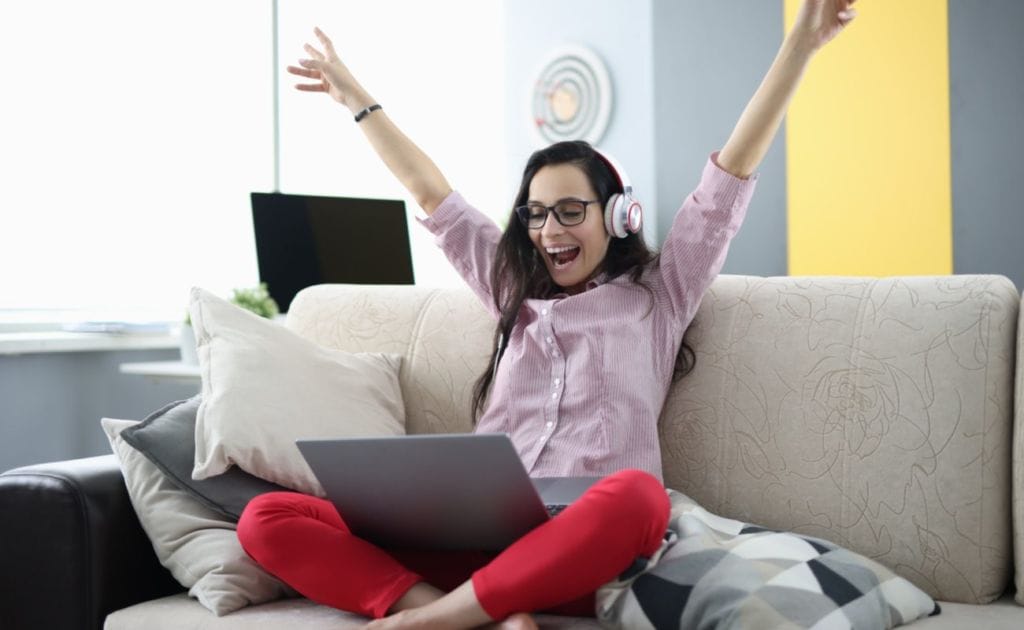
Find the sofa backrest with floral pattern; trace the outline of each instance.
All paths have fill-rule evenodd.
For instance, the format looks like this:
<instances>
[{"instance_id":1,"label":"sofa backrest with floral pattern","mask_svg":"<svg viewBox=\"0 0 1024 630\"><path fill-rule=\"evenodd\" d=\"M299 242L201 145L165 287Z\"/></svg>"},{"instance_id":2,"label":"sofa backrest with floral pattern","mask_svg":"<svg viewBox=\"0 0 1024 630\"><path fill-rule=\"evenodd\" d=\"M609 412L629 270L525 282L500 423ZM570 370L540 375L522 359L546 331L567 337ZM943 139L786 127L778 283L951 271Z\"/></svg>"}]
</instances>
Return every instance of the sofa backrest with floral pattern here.
<instances>
[{"instance_id":1,"label":"sofa backrest with floral pattern","mask_svg":"<svg viewBox=\"0 0 1024 630\"><path fill-rule=\"evenodd\" d=\"M1005 276L956 276L872 278L834 277L761 277L721 275L707 292L686 338L697 354L696 370L672 386L660 421L665 484L691 496L712 512L743 521L826 538L885 564L939 600L981 604L999 597L1014 576L1012 508L1024 514L1024 429L1012 430L1024 414L1014 408L1015 359L1019 340L1020 294ZM469 289L382 286L324 285L303 290L293 303L286 323L291 329L322 344L350 351L387 351L405 356L401 377L409 433L471 431L470 404L474 382L487 365L495 325ZM1018 567L1024 565L1024 518L1017 519Z\"/></svg>"}]
</instances>

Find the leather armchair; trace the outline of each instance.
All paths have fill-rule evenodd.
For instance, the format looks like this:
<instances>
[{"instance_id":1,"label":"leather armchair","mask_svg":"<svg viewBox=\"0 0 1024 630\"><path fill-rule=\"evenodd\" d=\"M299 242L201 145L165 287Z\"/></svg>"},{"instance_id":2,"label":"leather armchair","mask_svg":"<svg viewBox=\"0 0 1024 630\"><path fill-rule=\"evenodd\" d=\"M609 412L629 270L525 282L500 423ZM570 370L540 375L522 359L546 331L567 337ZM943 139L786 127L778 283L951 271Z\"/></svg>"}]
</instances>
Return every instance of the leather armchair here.
<instances>
[{"instance_id":1,"label":"leather armchair","mask_svg":"<svg viewBox=\"0 0 1024 630\"><path fill-rule=\"evenodd\" d=\"M159 563L129 501L117 459L112 455L42 464L13 469L0 475L0 628L7 630L99 630L109 612L140 602L181 591L181 587Z\"/></svg>"}]
</instances>

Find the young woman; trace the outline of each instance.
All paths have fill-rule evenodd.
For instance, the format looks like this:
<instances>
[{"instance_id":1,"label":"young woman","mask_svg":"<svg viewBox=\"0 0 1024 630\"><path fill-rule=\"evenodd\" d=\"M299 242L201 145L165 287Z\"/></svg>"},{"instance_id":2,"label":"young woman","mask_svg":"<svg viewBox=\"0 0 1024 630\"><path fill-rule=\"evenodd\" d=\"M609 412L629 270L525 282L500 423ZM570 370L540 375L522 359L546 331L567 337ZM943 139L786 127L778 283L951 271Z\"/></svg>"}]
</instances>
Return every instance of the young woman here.
<instances>
[{"instance_id":1,"label":"young woman","mask_svg":"<svg viewBox=\"0 0 1024 630\"><path fill-rule=\"evenodd\" d=\"M384 163L413 195L428 217L421 221L498 322L492 365L478 382L474 404L478 431L508 433L531 476L598 475L605 477L560 515L539 526L500 554L384 551L352 535L330 502L293 493L263 494L246 507L237 531L245 550L269 571L314 601L377 618L369 627L472 627L498 622L504 627L536 628L530 613L538 610L593 616L596 589L660 546L670 507L662 485L657 423L670 382L690 364L682 339L704 293L722 267L729 243L742 222L755 183L750 178L773 140L789 101L810 59L854 18L853 0L805 0L771 67L722 150L710 156L697 189L683 202L659 255L653 255L627 220L606 220L606 205L626 204L621 172L584 142L557 143L530 156L505 233L453 191L436 166L391 121L340 60L326 34L315 30L321 49L305 45L309 57L287 71L314 82L295 86L300 90L326 93L350 110Z\"/></svg>"}]
</instances>

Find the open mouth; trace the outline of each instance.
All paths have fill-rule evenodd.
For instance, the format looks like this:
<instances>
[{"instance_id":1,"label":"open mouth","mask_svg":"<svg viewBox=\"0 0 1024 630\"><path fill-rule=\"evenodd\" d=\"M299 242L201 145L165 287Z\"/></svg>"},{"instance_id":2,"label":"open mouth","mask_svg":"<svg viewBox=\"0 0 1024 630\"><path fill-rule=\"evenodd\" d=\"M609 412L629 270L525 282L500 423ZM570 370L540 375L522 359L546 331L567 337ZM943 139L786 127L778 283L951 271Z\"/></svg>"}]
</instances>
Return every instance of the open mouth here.
<instances>
[{"instance_id":1,"label":"open mouth","mask_svg":"<svg viewBox=\"0 0 1024 630\"><path fill-rule=\"evenodd\" d=\"M545 250L552 262L553 267L557 270L561 270L566 268L574 262L580 253L580 247L576 246L561 246L557 247L547 247Z\"/></svg>"}]
</instances>

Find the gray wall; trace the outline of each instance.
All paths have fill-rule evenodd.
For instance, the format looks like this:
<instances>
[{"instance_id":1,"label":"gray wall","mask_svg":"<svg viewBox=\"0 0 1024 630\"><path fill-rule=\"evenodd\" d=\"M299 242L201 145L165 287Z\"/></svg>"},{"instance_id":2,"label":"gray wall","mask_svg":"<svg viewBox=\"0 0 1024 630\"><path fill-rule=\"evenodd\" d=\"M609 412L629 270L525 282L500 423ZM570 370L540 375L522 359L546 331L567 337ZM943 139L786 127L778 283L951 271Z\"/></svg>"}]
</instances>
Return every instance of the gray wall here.
<instances>
[{"instance_id":1,"label":"gray wall","mask_svg":"<svg viewBox=\"0 0 1024 630\"><path fill-rule=\"evenodd\" d=\"M650 0L635 1L611 0L566 0L555 2L540 0L515 0L504 2L506 38L506 139L509 156L506 199L510 207L528 156L539 147L533 144L529 126L531 117L528 105L538 66L554 47L564 44L583 44L596 52L607 65L611 77L614 100L611 120L599 147L611 153L624 168L647 212L645 230L648 239L657 240L656 228L658 221L651 220L658 205L654 161L653 68L652 61Z\"/></svg>"},{"instance_id":2,"label":"gray wall","mask_svg":"<svg viewBox=\"0 0 1024 630\"><path fill-rule=\"evenodd\" d=\"M1024 287L1024 211L1019 188L1024 172L1019 153L1024 144L1024 37L1024 3L1019 0L949 0L950 102L954 263L954 273L997 273L1009 276L1019 288Z\"/></svg>"},{"instance_id":3,"label":"gray wall","mask_svg":"<svg viewBox=\"0 0 1024 630\"><path fill-rule=\"evenodd\" d=\"M119 374L118 365L127 362L175 360L179 356L177 350L53 353L0 356L0 471L23 465L110 453L110 448L100 427L101 417L141 419L167 402L188 397L198 392L198 385L163 380L157 381L142 376Z\"/></svg>"},{"instance_id":4,"label":"gray wall","mask_svg":"<svg viewBox=\"0 0 1024 630\"><path fill-rule=\"evenodd\" d=\"M721 148L773 60L783 37L783 6L781 0L769 2L742 0L653 0L655 152L659 206L659 236L664 236L682 199L694 189L710 152ZM722 272L766 276L787 274L786 226L785 151L783 126L758 171L757 191L751 202L744 226L732 243Z\"/></svg>"},{"instance_id":5,"label":"gray wall","mask_svg":"<svg viewBox=\"0 0 1024 630\"><path fill-rule=\"evenodd\" d=\"M530 142L528 96L539 61L556 45L581 42L597 52L607 64L612 80L615 101L610 126L599 146L613 154L626 169L645 208L648 240L659 246L683 198L696 186L709 153L721 148L774 57L783 34L782 2L647 0L643 2L574 0L552 3L535 0L505 2L507 97L506 135L510 158L507 198L511 201L528 155L537 148ZM762 165L757 193L749 210L747 223L733 244L724 272L766 275L786 274L785 152L781 133Z\"/></svg>"},{"instance_id":6,"label":"gray wall","mask_svg":"<svg viewBox=\"0 0 1024 630\"><path fill-rule=\"evenodd\" d=\"M783 36L783 3L746 0L664 0L543 3L539 0L506 1L507 137L510 149L509 200L530 150L525 97L537 63L549 48L568 41L583 43L598 51L610 68L616 101L609 130L601 145L617 156L634 180L654 230L646 235L659 245L683 197L694 188L708 153L722 146L774 57ZM1024 143L1020 109L1024 98L1024 3L1017 0L949 0L953 237L954 273L1002 273L1024 288L1024 216L1016 184L1024 172L1015 153ZM732 244L723 272L760 275L787 274L786 172L784 126L759 169L759 183L744 226Z\"/></svg>"}]
</instances>

